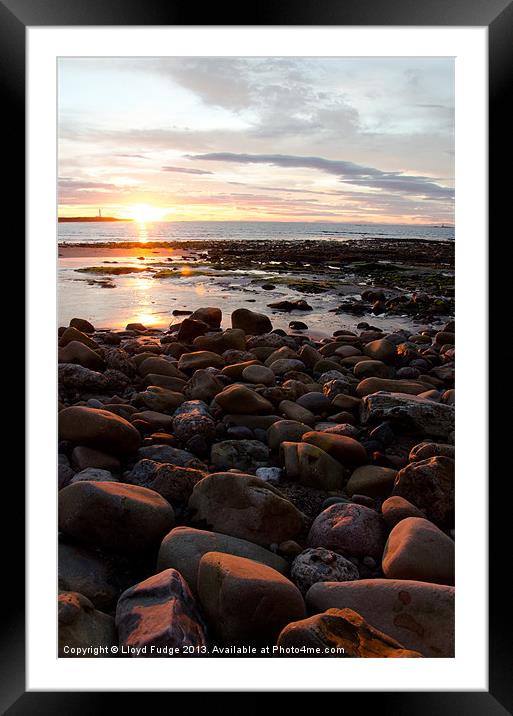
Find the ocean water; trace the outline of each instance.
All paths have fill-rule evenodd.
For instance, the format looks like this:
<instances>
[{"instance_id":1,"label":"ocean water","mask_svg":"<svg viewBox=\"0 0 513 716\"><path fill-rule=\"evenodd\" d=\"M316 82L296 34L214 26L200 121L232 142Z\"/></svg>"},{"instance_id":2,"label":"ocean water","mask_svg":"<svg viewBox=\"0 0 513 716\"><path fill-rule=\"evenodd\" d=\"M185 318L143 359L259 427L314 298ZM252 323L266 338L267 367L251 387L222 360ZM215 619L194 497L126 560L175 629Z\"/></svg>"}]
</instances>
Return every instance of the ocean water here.
<instances>
[{"instance_id":1,"label":"ocean water","mask_svg":"<svg viewBox=\"0 0 513 716\"><path fill-rule=\"evenodd\" d=\"M335 240L368 239L443 240L454 241L454 226L379 224L323 223L315 222L206 222L158 222L143 224L135 222L92 222L58 223L58 238L60 242L169 241L212 240Z\"/></svg>"}]
</instances>

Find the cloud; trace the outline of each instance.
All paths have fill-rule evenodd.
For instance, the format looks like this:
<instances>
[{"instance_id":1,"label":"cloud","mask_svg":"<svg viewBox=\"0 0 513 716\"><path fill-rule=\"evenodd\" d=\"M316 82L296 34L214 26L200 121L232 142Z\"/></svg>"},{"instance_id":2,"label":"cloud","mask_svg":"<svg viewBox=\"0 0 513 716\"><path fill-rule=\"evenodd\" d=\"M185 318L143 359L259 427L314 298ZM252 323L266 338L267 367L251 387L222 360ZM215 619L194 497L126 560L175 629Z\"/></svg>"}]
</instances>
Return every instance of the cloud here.
<instances>
[{"instance_id":1,"label":"cloud","mask_svg":"<svg viewBox=\"0 0 513 716\"><path fill-rule=\"evenodd\" d=\"M163 166L161 170L168 172L172 172L189 174L198 175L212 175L213 172L205 170L190 168L181 167L173 166Z\"/></svg>"},{"instance_id":2,"label":"cloud","mask_svg":"<svg viewBox=\"0 0 513 716\"><path fill-rule=\"evenodd\" d=\"M194 155L186 155L190 159L225 162L259 164L267 164L287 168L306 168L315 169L338 177L344 183L360 185L376 189L383 189L393 193L408 193L420 196L443 198L452 198L454 193L452 189L435 183L428 177L404 174L397 171L391 172L386 172L376 168L357 164L351 161L335 160L312 156L300 156L276 154L253 154L220 152Z\"/></svg>"}]
</instances>

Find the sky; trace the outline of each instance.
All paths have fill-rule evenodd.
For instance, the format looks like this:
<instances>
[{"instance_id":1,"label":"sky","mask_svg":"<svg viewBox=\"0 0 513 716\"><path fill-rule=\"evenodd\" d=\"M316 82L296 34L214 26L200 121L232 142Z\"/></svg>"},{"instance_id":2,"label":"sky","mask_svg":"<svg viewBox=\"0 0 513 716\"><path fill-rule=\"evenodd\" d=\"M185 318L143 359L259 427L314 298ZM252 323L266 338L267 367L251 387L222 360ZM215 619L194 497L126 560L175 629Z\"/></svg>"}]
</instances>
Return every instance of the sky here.
<instances>
[{"instance_id":1,"label":"sky","mask_svg":"<svg viewBox=\"0 0 513 716\"><path fill-rule=\"evenodd\" d=\"M60 58L58 67L59 99L59 216L107 216L153 221L222 220L419 223L453 223L454 209L454 64L453 58L255 58L136 57L130 58Z\"/></svg>"}]
</instances>

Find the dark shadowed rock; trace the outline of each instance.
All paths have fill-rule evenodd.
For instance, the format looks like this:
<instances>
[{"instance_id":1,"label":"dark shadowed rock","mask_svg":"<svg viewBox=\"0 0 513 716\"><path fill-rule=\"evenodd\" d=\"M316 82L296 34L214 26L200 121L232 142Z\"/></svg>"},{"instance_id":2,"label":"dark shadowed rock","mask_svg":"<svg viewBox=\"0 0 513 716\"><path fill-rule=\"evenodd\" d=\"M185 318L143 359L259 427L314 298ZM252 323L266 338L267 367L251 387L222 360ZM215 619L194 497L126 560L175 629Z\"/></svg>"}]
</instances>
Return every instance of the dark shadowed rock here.
<instances>
[{"instance_id":1,"label":"dark shadowed rock","mask_svg":"<svg viewBox=\"0 0 513 716\"><path fill-rule=\"evenodd\" d=\"M102 612L95 609L91 601L81 594L69 591L60 593L58 597L58 629L59 657L70 657L74 658L87 657L91 658L99 656L104 658L111 656L110 647L116 644L116 632L113 618ZM80 649L87 650L88 648L93 652L71 653L67 649ZM100 647L106 649L107 653L93 653Z\"/></svg>"},{"instance_id":2,"label":"dark shadowed rock","mask_svg":"<svg viewBox=\"0 0 513 716\"><path fill-rule=\"evenodd\" d=\"M373 510L362 505L350 503L340 503L332 505L326 509L316 518L311 527L308 537L308 544L312 547L324 547L348 556L361 557L370 556L376 559L381 559L385 541L384 523L380 515Z\"/></svg>"},{"instance_id":3,"label":"dark shadowed rock","mask_svg":"<svg viewBox=\"0 0 513 716\"><path fill-rule=\"evenodd\" d=\"M238 328L244 330L247 335L256 336L254 335L266 334L272 330L272 324L269 318L263 314L257 313L248 309L240 308L231 313L231 320L232 328Z\"/></svg>"},{"instance_id":4,"label":"dark shadowed rock","mask_svg":"<svg viewBox=\"0 0 513 716\"><path fill-rule=\"evenodd\" d=\"M108 411L80 406L72 406L59 412L59 439L82 445L105 450L110 453L128 453L136 451L140 444L140 434L128 421Z\"/></svg>"}]
</instances>

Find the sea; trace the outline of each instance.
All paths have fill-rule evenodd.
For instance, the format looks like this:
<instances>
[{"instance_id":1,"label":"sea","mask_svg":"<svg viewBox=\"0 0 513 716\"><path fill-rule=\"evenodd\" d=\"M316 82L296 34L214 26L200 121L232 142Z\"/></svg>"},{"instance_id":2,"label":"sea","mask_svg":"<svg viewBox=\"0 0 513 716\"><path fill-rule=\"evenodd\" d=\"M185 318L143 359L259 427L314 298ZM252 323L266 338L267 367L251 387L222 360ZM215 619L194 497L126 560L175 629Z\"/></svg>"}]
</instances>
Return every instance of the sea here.
<instances>
[{"instance_id":1,"label":"sea","mask_svg":"<svg viewBox=\"0 0 513 716\"><path fill-rule=\"evenodd\" d=\"M58 224L58 238L60 242L172 241L213 240L312 240L389 239L454 241L454 226L438 225L335 223L305 222L237 221L220 222L206 221L138 223L134 221L110 222L66 222Z\"/></svg>"}]
</instances>

